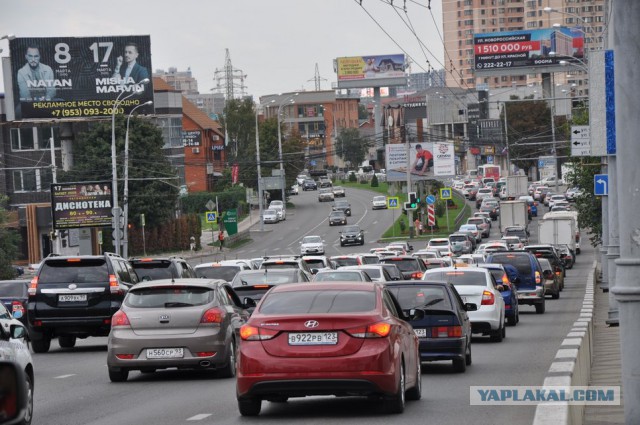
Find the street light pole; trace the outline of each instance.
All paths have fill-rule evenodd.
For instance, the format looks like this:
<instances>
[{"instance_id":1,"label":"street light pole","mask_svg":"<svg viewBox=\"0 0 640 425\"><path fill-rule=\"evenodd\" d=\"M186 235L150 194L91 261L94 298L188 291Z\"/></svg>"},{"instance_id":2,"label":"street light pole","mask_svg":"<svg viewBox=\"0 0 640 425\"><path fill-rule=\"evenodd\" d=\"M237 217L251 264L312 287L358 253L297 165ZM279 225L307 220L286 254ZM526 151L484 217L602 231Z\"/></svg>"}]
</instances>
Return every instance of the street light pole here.
<instances>
[{"instance_id":1,"label":"street light pole","mask_svg":"<svg viewBox=\"0 0 640 425\"><path fill-rule=\"evenodd\" d=\"M285 191L285 184L286 180L285 178L283 161L282 142L280 116L282 108L287 102L292 100L299 93L295 93L284 100L279 106L277 112L278 136L279 160L281 177L282 181L282 195L281 193L283 204L287 205L286 204Z\"/></svg>"},{"instance_id":2,"label":"street light pole","mask_svg":"<svg viewBox=\"0 0 640 425\"><path fill-rule=\"evenodd\" d=\"M145 106L153 105L153 101L150 100L133 108L128 115L127 120L125 136L124 173L123 211L123 215L124 223L123 227L122 250L122 254L124 258L128 258L128 198L129 190L128 186L129 178L129 127L130 119L136 109Z\"/></svg>"},{"instance_id":3,"label":"street light pole","mask_svg":"<svg viewBox=\"0 0 640 425\"><path fill-rule=\"evenodd\" d=\"M144 87L142 87L151 81L147 78L138 83L140 85L137 89L124 98L120 99L127 91L122 91L117 97L112 107L112 137L111 144L112 166L112 186L113 204L112 213L114 218L113 221L113 229L115 236L115 254L120 255L121 236L120 231L120 209L118 203L117 169L116 152L115 123L115 115L119 104L131 97L144 91Z\"/></svg>"},{"instance_id":4,"label":"street light pole","mask_svg":"<svg viewBox=\"0 0 640 425\"><path fill-rule=\"evenodd\" d=\"M260 231L263 232L264 230L263 207L262 184L260 156L259 135L258 116L259 112L257 107L256 109L255 118L256 145L256 157L257 167L258 189L259 211L260 227Z\"/></svg>"}]
</instances>

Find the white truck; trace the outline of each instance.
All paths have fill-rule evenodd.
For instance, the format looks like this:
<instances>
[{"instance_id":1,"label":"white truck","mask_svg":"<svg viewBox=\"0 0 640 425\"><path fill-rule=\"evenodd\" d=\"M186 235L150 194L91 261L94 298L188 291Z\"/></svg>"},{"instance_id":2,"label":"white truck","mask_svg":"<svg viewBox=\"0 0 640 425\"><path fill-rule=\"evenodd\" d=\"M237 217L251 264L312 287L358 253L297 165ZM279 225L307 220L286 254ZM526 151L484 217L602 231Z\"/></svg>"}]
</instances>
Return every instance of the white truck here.
<instances>
[{"instance_id":1,"label":"white truck","mask_svg":"<svg viewBox=\"0 0 640 425\"><path fill-rule=\"evenodd\" d=\"M527 230L529 221L528 216L528 206L526 201L522 200L516 200L512 201L503 201L499 203L500 207L500 212L499 216L500 222L500 230L503 234L506 227L515 226L520 226L526 228Z\"/></svg>"},{"instance_id":2,"label":"white truck","mask_svg":"<svg viewBox=\"0 0 640 425\"><path fill-rule=\"evenodd\" d=\"M572 221L571 232L572 238L571 236L572 243L566 242L556 242L559 244L567 244L573 249L576 254L580 254L581 251L580 246L580 229L578 219L578 213L575 211L558 211L554 212L549 212L544 215L541 221L560 220L568 220ZM540 243L552 243L550 242L542 242L541 236L539 234ZM568 238L563 236L563 240L564 239L568 240Z\"/></svg>"},{"instance_id":3,"label":"white truck","mask_svg":"<svg viewBox=\"0 0 640 425\"><path fill-rule=\"evenodd\" d=\"M576 252L576 242L575 238L577 225L574 219L568 217L566 218L552 218L539 220L538 225L538 238L540 244L561 245L568 245L573 252Z\"/></svg>"},{"instance_id":4,"label":"white truck","mask_svg":"<svg viewBox=\"0 0 640 425\"><path fill-rule=\"evenodd\" d=\"M516 176L508 176L506 179L506 194L507 200L514 200L519 198L519 196L526 195L528 194L528 187L529 185L527 176L514 175Z\"/></svg>"}]
</instances>

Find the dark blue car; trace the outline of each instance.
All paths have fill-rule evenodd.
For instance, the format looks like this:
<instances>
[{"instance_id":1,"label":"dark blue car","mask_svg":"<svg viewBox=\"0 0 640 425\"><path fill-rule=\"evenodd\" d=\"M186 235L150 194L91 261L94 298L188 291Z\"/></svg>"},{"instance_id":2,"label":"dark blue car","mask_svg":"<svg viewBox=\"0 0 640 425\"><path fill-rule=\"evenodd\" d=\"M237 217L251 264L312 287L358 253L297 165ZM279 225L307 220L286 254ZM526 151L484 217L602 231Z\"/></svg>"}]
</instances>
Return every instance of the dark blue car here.
<instances>
[{"instance_id":1,"label":"dark blue car","mask_svg":"<svg viewBox=\"0 0 640 425\"><path fill-rule=\"evenodd\" d=\"M537 314L543 314L545 310L544 283L542 269L538 261L534 255L526 251L511 251L507 252L498 252L489 254L486 260L487 263L511 264L518 272L520 280L516 285L518 293L518 305L530 305L534 306Z\"/></svg>"},{"instance_id":2,"label":"dark blue car","mask_svg":"<svg viewBox=\"0 0 640 425\"><path fill-rule=\"evenodd\" d=\"M498 264L482 263L477 266L489 269L497 283L503 285L504 289L501 293L505 303L505 317L506 323L510 326L515 326L519 321L518 294L515 284L519 283L520 279L517 269L509 264Z\"/></svg>"},{"instance_id":3,"label":"dark blue car","mask_svg":"<svg viewBox=\"0 0 640 425\"><path fill-rule=\"evenodd\" d=\"M471 348L471 325L466 311L473 311L477 309L476 304L464 303L453 285L447 282L419 281L398 281L385 283L388 289L398 301L405 314L413 318L410 322L419 340L420 357L422 362L446 360L452 360L454 371L460 373L465 372L467 366L472 363ZM411 315L411 310L423 310L425 315Z\"/></svg>"}]
</instances>

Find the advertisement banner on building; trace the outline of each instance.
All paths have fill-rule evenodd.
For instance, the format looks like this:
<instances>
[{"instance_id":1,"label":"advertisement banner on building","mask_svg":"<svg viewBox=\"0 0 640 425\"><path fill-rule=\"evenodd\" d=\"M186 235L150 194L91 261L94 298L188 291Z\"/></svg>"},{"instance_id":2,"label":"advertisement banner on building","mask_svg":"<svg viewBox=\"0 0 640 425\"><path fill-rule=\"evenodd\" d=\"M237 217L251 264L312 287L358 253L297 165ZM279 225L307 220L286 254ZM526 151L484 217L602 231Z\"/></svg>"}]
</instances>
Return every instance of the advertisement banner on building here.
<instances>
[{"instance_id":1,"label":"advertisement banner on building","mask_svg":"<svg viewBox=\"0 0 640 425\"><path fill-rule=\"evenodd\" d=\"M584 55L584 31L579 28L567 28L562 27L531 30L495 32L489 33L474 34L474 53L476 73L500 71L504 69L524 67L555 67L562 69L561 61L572 62L578 62Z\"/></svg>"},{"instance_id":2,"label":"advertisement banner on building","mask_svg":"<svg viewBox=\"0 0 640 425\"><path fill-rule=\"evenodd\" d=\"M409 167L412 181L436 179L441 177L455 175L455 162L454 147L453 143L438 143L426 142L424 143L411 143L409 151L409 160L407 159L406 148L406 144L389 144L385 146L385 151L386 157L385 164L387 173L386 177L387 181L407 181L407 167Z\"/></svg>"},{"instance_id":3,"label":"advertisement banner on building","mask_svg":"<svg viewBox=\"0 0 640 425\"><path fill-rule=\"evenodd\" d=\"M182 130L182 142L184 147L197 147L201 146L202 134L201 130Z\"/></svg>"},{"instance_id":4,"label":"advertisement banner on building","mask_svg":"<svg viewBox=\"0 0 640 425\"><path fill-rule=\"evenodd\" d=\"M151 61L150 36L97 36L90 37L16 38L10 41L11 75L4 81L11 81L12 96L14 100L15 120L48 119L76 119L112 116L116 100L120 95L120 100L127 99L117 104L116 114L128 114L133 108L153 99L153 88L151 78ZM141 114L151 114L154 110L153 105L145 105L136 110ZM147 84L140 83L146 79L150 79Z\"/></svg>"},{"instance_id":5,"label":"advertisement banner on building","mask_svg":"<svg viewBox=\"0 0 640 425\"><path fill-rule=\"evenodd\" d=\"M87 227L106 227L112 225L112 181L96 181L90 182L51 184L51 203L54 229L63 229Z\"/></svg>"},{"instance_id":6,"label":"advertisement banner on building","mask_svg":"<svg viewBox=\"0 0 640 425\"><path fill-rule=\"evenodd\" d=\"M404 54L392 54L390 55L378 55L368 56L346 57L337 58L337 71L338 81L345 81L405 77L405 59Z\"/></svg>"}]
</instances>

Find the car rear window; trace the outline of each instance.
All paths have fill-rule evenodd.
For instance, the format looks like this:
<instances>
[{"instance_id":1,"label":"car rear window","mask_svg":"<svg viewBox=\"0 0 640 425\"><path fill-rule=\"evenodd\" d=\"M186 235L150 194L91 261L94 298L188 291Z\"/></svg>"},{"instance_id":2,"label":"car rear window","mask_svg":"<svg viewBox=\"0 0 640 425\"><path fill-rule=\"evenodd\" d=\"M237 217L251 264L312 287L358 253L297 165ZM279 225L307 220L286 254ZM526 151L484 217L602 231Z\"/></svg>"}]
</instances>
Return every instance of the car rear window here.
<instances>
[{"instance_id":1,"label":"car rear window","mask_svg":"<svg viewBox=\"0 0 640 425\"><path fill-rule=\"evenodd\" d=\"M381 277L381 270L377 268L365 268L367 269L363 269L368 276L373 279L377 279Z\"/></svg>"},{"instance_id":2,"label":"car rear window","mask_svg":"<svg viewBox=\"0 0 640 425\"><path fill-rule=\"evenodd\" d=\"M130 290L124 302L128 307L145 308L173 308L197 306L207 304L213 301L214 291L208 288L183 286L172 286L168 287L159 287L134 289Z\"/></svg>"},{"instance_id":3,"label":"car rear window","mask_svg":"<svg viewBox=\"0 0 640 425\"><path fill-rule=\"evenodd\" d=\"M412 258L414 259L395 259L389 258L381 261L388 264L395 264L401 271L406 272L420 270L420 267L418 263L418 259Z\"/></svg>"},{"instance_id":4,"label":"car rear window","mask_svg":"<svg viewBox=\"0 0 640 425\"><path fill-rule=\"evenodd\" d=\"M305 260L304 260L310 268L322 268L326 267L324 261L321 259L307 259Z\"/></svg>"},{"instance_id":5,"label":"car rear window","mask_svg":"<svg viewBox=\"0 0 640 425\"><path fill-rule=\"evenodd\" d=\"M448 240L438 241L431 240L428 242L428 246L433 247L448 246L449 242Z\"/></svg>"},{"instance_id":6,"label":"car rear window","mask_svg":"<svg viewBox=\"0 0 640 425\"><path fill-rule=\"evenodd\" d=\"M359 265L358 262L357 258L335 258L330 260L335 263L336 267L349 266L354 266Z\"/></svg>"},{"instance_id":7,"label":"car rear window","mask_svg":"<svg viewBox=\"0 0 640 425\"><path fill-rule=\"evenodd\" d=\"M365 256L361 257L362 264L379 264L380 260L379 257L375 256Z\"/></svg>"},{"instance_id":8,"label":"car rear window","mask_svg":"<svg viewBox=\"0 0 640 425\"><path fill-rule=\"evenodd\" d=\"M196 276L200 278L221 279L230 282L240 270L240 266L220 266L218 267L199 267L195 269Z\"/></svg>"},{"instance_id":9,"label":"car rear window","mask_svg":"<svg viewBox=\"0 0 640 425\"><path fill-rule=\"evenodd\" d=\"M363 278L361 274L356 272L340 271L331 272L321 273L316 274L313 280L317 282L320 281L363 281Z\"/></svg>"},{"instance_id":10,"label":"car rear window","mask_svg":"<svg viewBox=\"0 0 640 425\"><path fill-rule=\"evenodd\" d=\"M0 297L13 298L18 298L27 297L27 288L30 281L8 281L4 282L0 282Z\"/></svg>"},{"instance_id":11,"label":"car rear window","mask_svg":"<svg viewBox=\"0 0 640 425\"><path fill-rule=\"evenodd\" d=\"M266 263L266 262L261 265L261 269L273 270L276 269L281 269L300 268L297 262L282 262Z\"/></svg>"},{"instance_id":12,"label":"car rear window","mask_svg":"<svg viewBox=\"0 0 640 425\"><path fill-rule=\"evenodd\" d=\"M421 285L423 286L411 285L413 286L396 286L388 288L390 292L394 295L400 304L403 310L419 308L424 309L453 309L448 295L442 286Z\"/></svg>"},{"instance_id":13,"label":"car rear window","mask_svg":"<svg viewBox=\"0 0 640 425\"><path fill-rule=\"evenodd\" d=\"M521 238L527 238L526 232L524 230L516 229L506 229L505 233L503 234L506 236L517 236Z\"/></svg>"},{"instance_id":14,"label":"car rear window","mask_svg":"<svg viewBox=\"0 0 640 425\"><path fill-rule=\"evenodd\" d=\"M504 274L504 271L499 269L489 269L490 272L496 281L497 282L502 282L502 278Z\"/></svg>"},{"instance_id":15,"label":"car rear window","mask_svg":"<svg viewBox=\"0 0 640 425\"><path fill-rule=\"evenodd\" d=\"M85 283L108 282L109 278L108 267L105 258L87 259L70 259L48 260L43 263L40 269L38 284L53 283Z\"/></svg>"},{"instance_id":16,"label":"car rear window","mask_svg":"<svg viewBox=\"0 0 640 425\"><path fill-rule=\"evenodd\" d=\"M289 273L282 273L273 272L269 273L252 273L236 276L231 285L234 287L248 286L264 284L271 284L271 285L297 282L297 275Z\"/></svg>"},{"instance_id":17,"label":"car rear window","mask_svg":"<svg viewBox=\"0 0 640 425\"><path fill-rule=\"evenodd\" d=\"M450 236L449 239L450 241L454 242L463 242L469 239L465 236L459 235L455 235L457 236Z\"/></svg>"},{"instance_id":18,"label":"car rear window","mask_svg":"<svg viewBox=\"0 0 640 425\"><path fill-rule=\"evenodd\" d=\"M484 273L472 272L459 269L458 270L440 271L430 271L425 274L423 279L428 281L429 280L445 281L457 285L482 286L486 286L485 276Z\"/></svg>"},{"instance_id":19,"label":"car rear window","mask_svg":"<svg viewBox=\"0 0 640 425\"><path fill-rule=\"evenodd\" d=\"M527 255L502 254L500 255L491 255L491 262L495 263L504 264L510 264L514 266L518 271L522 275L530 275L532 271L531 266L531 262L529 256Z\"/></svg>"},{"instance_id":20,"label":"car rear window","mask_svg":"<svg viewBox=\"0 0 640 425\"><path fill-rule=\"evenodd\" d=\"M141 262L135 261L132 265L141 280L147 280L170 279L175 276L175 271L170 261L163 261Z\"/></svg>"},{"instance_id":21,"label":"car rear window","mask_svg":"<svg viewBox=\"0 0 640 425\"><path fill-rule=\"evenodd\" d=\"M313 290L278 292L272 292L264 299L259 311L264 314L304 314L311 313L315 314L330 313L344 313L351 312L356 313L373 311L376 306L376 294L372 291L342 290L328 290Z\"/></svg>"}]
</instances>

